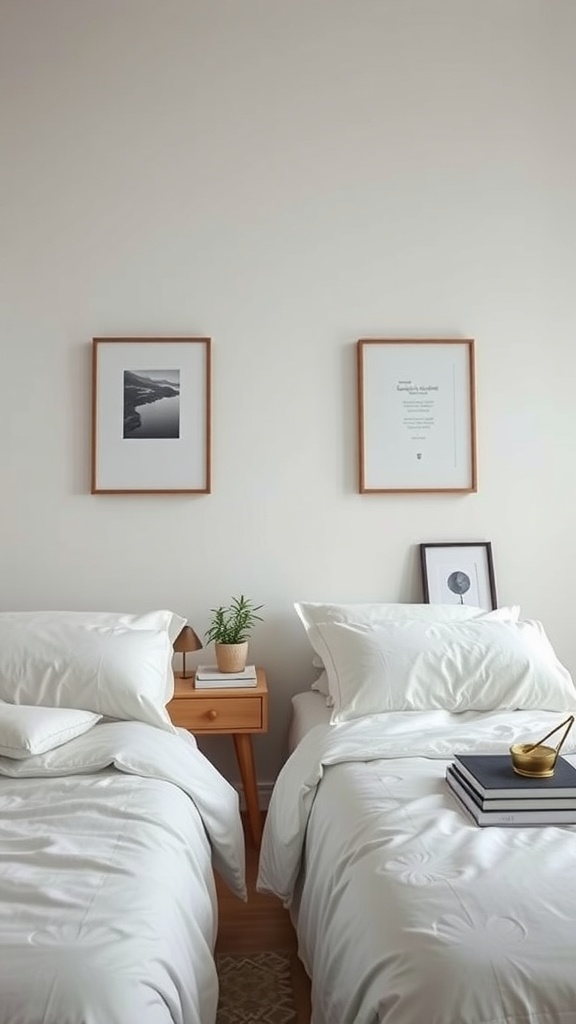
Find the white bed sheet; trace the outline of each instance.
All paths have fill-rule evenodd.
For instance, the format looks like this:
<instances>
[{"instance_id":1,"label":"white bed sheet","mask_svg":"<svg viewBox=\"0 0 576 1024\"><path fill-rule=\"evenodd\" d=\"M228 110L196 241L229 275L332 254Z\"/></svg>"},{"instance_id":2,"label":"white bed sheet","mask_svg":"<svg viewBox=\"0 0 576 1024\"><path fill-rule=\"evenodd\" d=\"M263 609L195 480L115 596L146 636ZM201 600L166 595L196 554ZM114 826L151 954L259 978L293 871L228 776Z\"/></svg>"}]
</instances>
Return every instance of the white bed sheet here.
<instances>
[{"instance_id":1,"label":"white bed sheet","mask_svg":"<svg viewBox=\"0 0 576 1024\"><path fill-rule=\"evenodd\" d=\"M47 754L16 762L0 757L0 1024L214 1024L218 986L213 954L218 919L212 859L235 893L245 896L243 835L236 793L198 750L194 739L182 730L174 735L140 723L111 723L96 726L92 731Z\"/></svg>"},{"instance_id":2,"label":"white bed sheet","mask_svg":"<svg viewBox=\"0 0 576 1024\"><path fill-rule=\"evenodd\" d=\"M331 709L326 706L326 700L325 696L316 691L309 690L293 695L291 702L291 719L288 737L288 749L291 754L309 730L317 725L330 724Z\"/></svg>"},{"instance_id":3,"label":"white bed sheet","mask_svg":"<svg viewBox=\"0 0 576 1024\"><path fill-rule=\"evenodd\" d=\"M576 827L478 829L458 806L443 777L453 751L505 752L515 739L536 739L558 722L558 714L533 712L466 713L425 712L379 715L338 726L317 726L307 733L280 773L270 804L263 837L258 889L278 894L291 909L298 933L300 954L312 980L313 1024L576 1024Z\"/></svg>"}]
</instances>

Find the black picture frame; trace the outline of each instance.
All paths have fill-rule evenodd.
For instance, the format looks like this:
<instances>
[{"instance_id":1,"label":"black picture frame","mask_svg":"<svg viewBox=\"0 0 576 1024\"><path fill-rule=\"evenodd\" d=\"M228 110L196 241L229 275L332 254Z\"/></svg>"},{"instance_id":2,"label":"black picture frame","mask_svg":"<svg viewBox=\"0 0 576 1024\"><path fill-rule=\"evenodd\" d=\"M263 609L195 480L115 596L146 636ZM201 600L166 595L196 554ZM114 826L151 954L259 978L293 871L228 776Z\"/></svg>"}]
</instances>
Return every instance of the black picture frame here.
<instances>
[{"instance_id":1,"label":"black picture frame","mask_svg":"<svg viewBox=\"0 0 576 1024\"><path fill-rule=\"evenodd\" d=\"M497 608L497 600L493 556L491 542L480 541L474 542L423 543L419 544L424 604L451 604L462 605L467 604L489 611Z\"/></svg>"}]
</instances>

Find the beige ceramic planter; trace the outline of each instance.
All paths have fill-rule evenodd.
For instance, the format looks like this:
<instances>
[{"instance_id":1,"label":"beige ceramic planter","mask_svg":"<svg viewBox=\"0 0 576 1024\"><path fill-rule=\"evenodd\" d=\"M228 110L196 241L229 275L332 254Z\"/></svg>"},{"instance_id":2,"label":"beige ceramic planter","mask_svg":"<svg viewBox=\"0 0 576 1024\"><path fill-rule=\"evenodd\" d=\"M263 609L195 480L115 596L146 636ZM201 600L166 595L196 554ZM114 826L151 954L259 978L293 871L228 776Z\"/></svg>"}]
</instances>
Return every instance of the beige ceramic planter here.
<instances>
[{"instance_id":1,"label":"beige ceramic planter","mask_svg":"<svg viewBox=\"0 0 576 1024\"><path fill-rule=\"evenodd\" d=\"M218 669L221 673L227 673L240 672L245 668L247 656L248 645L248 641L237 644L229 644L215 643L215 653Z\"/></svg>"}]
</instances>

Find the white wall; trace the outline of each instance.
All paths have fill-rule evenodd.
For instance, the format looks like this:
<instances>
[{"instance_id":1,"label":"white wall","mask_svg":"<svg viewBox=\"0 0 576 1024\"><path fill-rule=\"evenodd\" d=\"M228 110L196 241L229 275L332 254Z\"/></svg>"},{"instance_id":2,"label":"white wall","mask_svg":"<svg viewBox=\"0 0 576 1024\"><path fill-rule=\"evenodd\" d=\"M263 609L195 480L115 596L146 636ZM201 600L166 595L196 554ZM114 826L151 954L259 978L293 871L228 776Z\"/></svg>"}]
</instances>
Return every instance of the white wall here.
<instances>
[{"instance_id":1,"label":"white wall","mask_svg":"<svg viewBox=\"0 0 576 1024\"><path fill-rule=\"evenodd\" d=\"M272 780L283 758L290 696L312 679L309 651L291 606L294 599L421 599L416 547L420 541L492 540L500 603L520 602L524 615L542 618L567 667L576 670L576 631L573 624L576 415L574 411L576 224L576 5L570 0L142 0L3 0L0 5L1 211L0 409L2 418L0 572L2 608L175 608L204 632L211 607L242 591L265 604L266 619L254 636L251 655L269 670L271 732L254 743L260 779ZM174 333L214 338L212 496L89 496L91 337ZM477 349L479 491L475 496L358 495L356 481L355 340L364 337L475 337ZM209 752L232 779L237 773L226 738L209 743Z\"/></svg>"}]
</instances>

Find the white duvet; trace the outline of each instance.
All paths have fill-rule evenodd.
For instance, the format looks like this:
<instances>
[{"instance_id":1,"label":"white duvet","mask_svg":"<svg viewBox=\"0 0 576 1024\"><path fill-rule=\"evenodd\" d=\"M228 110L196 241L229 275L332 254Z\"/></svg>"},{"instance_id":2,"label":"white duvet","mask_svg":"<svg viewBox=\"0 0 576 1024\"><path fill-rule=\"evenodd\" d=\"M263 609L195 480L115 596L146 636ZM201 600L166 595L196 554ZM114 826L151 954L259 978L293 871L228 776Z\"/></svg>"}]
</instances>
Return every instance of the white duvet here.
<instances>
[{"instance_id":1,"label":"white duvet","mask_svg":"<svg viewBox=\"0 0 576 1024\"><path fill-rule=\"evenodd\" d=\"M377 715L338 726L317 726L307 734L283 768L275 786L264 831L257 888L278 894L291 908L298 929L300 954L312 978L313 1024L576 1024L576 827L478 828L458 806L443 777L453 752L506 752L512 741L538 739L562 718L551 712L471 712L459 715L437 711Z\"/></svg>"},{"instance_id":2,"label":"white duvet","mask_svg":"<svg viewBox=\"0 0 576 1024\"><path fill-rule=\"evenodd\" d=\"M213 954L217 922L216 900L212 861L237 895L244 897L244 842L236 792L197 749L194 738L181 729L174 735L137 722L99 724L88 733L46 754L18 761L0 757L0 1024L214 1024L218 989Z\"/></svg>"}]
</instances>

